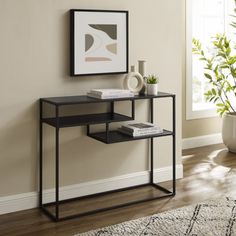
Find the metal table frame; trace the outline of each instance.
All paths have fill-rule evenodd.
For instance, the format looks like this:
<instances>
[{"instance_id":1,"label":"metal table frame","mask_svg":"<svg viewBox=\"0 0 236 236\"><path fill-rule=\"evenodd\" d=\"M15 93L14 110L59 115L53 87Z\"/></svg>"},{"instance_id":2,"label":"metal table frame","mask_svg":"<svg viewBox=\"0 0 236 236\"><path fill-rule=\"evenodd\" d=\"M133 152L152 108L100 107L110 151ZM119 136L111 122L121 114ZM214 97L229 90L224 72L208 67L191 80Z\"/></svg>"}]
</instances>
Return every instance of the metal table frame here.
<instances>
[{"instance_id":1,"label":"metal table frame","mask_svg":"<svg viewBox=\"0 0 236 236\"><path fill-rule=\"evenodd\" d=\"M153 96L144 96L143 98L139 96L133 97L135 98L101 100L97 99L90 99L89 102L62 102L54 102L52 98L41 98L39 102L40 103L39 136L39 206L44 213L54 221L58 221L70 219L77 217L80 217L96 213L114 209L139 203L161 198L173 196L176 194L176 123L176 103L174 94L168 94L162 93L165 95ZM154 111L153 100L156 98L165 98L170 96L172 99L172 128L173 130L165 134L147 137L142 137L133 140L141 139L145 139L145 138L150 140L150 179L149 183L105 192L64 200L60 200L59 195L60 168L59 147L59 138L60 122L59 109L61 106L74 104L89 103L93 103L110 102L110 107L111 113L114 113L114 101L125 101L130 100L132 105L131 106L132 119L136 118L135 117L135 100L140 99L149 99L150 105L150 122L153 123L154 119ZM98 196L102 196L106 194L111 193L119 192L140 187L146 186L147 185L152 186L160 190L165 193L165 195L157 196L116 205L109 207L96 209L91 211L81 213L63 217L60 216L60 204L70 201L79 200L87 198L92 198ZM55 108L55 151L56 149L55 158L55 201L48 203L43 203L43 124L46 123L43 114L43 104L46 103L53 105ZM169 190L163 187L158 184L154 183L154 150L153 139L161 136L172 136L172 191ZM106 125L106 143L109 143L109 138L110 132L109 127L109 123L113 122L103 122L107 124ZM96 124L96 122L91 124L85 122L84 125L88 126L87 127L87 136L93 137L90 131L90 125ZM46 208L55 204L55 215ZM83 125L82 123L77 125ZM64 99L61 97L62 101Z\"/></svg>"}]
</instances>

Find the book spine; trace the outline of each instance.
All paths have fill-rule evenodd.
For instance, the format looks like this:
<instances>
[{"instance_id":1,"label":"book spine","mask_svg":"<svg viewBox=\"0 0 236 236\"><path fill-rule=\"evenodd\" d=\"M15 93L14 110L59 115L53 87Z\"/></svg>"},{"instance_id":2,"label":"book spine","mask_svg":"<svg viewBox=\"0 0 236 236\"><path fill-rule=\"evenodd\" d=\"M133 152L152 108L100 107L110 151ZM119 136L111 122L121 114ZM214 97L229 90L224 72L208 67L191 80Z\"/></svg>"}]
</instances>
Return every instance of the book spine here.
<instances>
[{"instance_id":1,"label":"book spine","mask_svg":"<svg viewBox=\"0 0 236 236\"><path fill-rule=\"evenodd\" d=\"M127 131L122 129L118 129L118 131L124 134L131 136L133 136L133 134L129 132L127 132Z\"/></svg>"},{"instance_id":2,"label":"book spine","mask_svg":"<svg viewBox=\"0 0 236 236\"><path fill-rule=\"evenodd\" d=\"M95 98L100 98L100 96L95 94L87 93L87 96Z\"/></svg>"},{"instance_id":3,"label":"book spine","mask_svg":"<svg viewBox=\"0 0 236 236\"><path fill-rule=\"evenodd\" d=\"M136 131L125 129L121 127L120 129L119 127L119 129L131 134L139 134L148 133L152 133L163 132L163 129L159 128L154 130L138 130Z\"/></svg>"},{"instance_id":4,"label":"book spine","mask_svg":"<svg viewBox=\"0 0 236 236\"><path fill-rule=\"evenodd\" d=\"M134 132L134 135L144 135L147 134L145 135L152 134L156 134L161 133L164 131L161 129L153 131L142 131Z\"/></svg>"},{"instance_id":5,"label":"book spine","mask_svg":"<svg viewBox=\"0 0 236 236\"><path fill-rule=\"evenodd\" d=\"M111 99L120 98L131 97L135 96L133 94L129 94L119 95L120 96L116 95L99 95L88 93L87 95L90 97L92 97L100 99Z\"/></svg>"},{"instance_id":6,"label":"book spine","mask_svg":"<svg viewBox=\"0 0 236 236\"><path fill-rule=\"evenodd\" d=\"M127 131L128 132L132 132L133 134L134 131L135 130L128 127L122 125L121 128L122 129Z\"/></svg>"},{"instance_id":7,"label":"book spine","mask_svg":"<svg viewBox=\"0 0 236 236\"><path fill-rule=\"evenodd\" d=\"M143 129L139 129L134 127L131 128L130 126L122 125L121 128L131 132L147 131L158 131L160 128L158 126L154 126L150 128Z\"/></svg>"},{"instance_id":8,"label":"book spine","mask_svg":"<svg viewBox=\"0 0 236 236\"><path fill-rule=\"evenodd\" d=\"M108 96L112 96L112 95L116 96L122 94L120 95L130 94L132 93L128 90L120 91L101 91L91 90L90 93L93 94L99 95L103 96L101 95Z\"/></svg>"},{"instance_id":9,"label":"book spine","mask_svg":"<svg viewBox=\"0 0 236 236\"><path fill-rule=\"evenodd\" d=\"M98 95L102 95L102 92L100 91L96 91L92 90L91 89L90 94Z\"/></svg>"},{"instance_id":10,"label":"book spine","mask_svg":"<svg viewBox=\"0 0 236 236\"><path fill-rule=\"evenodd\" d=\"M119 129L120 132L133 137L136 137L148 135L152 135L159 134L163 132L164 131L160 129L159 131L154 131L156 132L152 131L154 132L144 132L132 133L125 131L127 130Z\"/></svg>"},{"instance_id":11,"label":"book spine","mask_svg":"<svg viewBox=\"0 0 236 236\"><path fill-rule=\"evenodd\" d=\"M131 94L121 94L123 95L120 94L118 95L102 95L101 97L102 99L111 98L121 98L128 97L132 97L135 95Z\"/></svg>"}]
</instances>

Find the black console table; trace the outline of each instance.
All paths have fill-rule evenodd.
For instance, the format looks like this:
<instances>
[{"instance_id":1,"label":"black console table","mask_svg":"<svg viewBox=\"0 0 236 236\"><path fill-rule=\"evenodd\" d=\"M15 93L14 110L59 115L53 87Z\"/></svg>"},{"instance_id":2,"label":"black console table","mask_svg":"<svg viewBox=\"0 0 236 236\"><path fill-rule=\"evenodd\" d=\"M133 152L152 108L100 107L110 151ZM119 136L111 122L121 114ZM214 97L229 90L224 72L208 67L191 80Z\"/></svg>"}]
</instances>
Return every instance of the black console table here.
<instances>
[{"instance_id":1,"label":"black console table","mask_svg":"<svg viewBox=\"0 0 236 236\"><path fill-rule=\"evenodd\" d=\"M62 97L40 98L40 116L39 123L40 127L39 138L40 141L39 146L39 156L40 160L39 171L39 205L43 212L53 220L56 221L64 220L87 215L107 210L156 199L165 197L174 196L176 191L176 156L175 152L176 147L175 126L176 119L175 110L175 95L167 93L159 92L157 96L145 95L140 95L130 98L108 99L103 100L101 99L91 98L87 96L74 96ZM59 195L59 167L60 163L59 152L59 128L72 127L75 126L87 126L87 135L106 144L130 141L142 139L150 139L150 180L148 184L129 187L80 197L66 200L60 200ZM115 122L119 122L133 120L135 119L135 100L147 99L150 103L150 122L153 123L154 115L153 101L157 98L172 98L172 123L173 131L163 130L163 133L139 137L131 137L114 130L109 130L109 124ZM148 185L152 186L166 194L147 198L113 206L94 210L64 217L60 217L60 204L74 200L79 200L107 194L115 192L128 190L134 188L142 187ZM153 141L154 138L162 137L164 136L172 136L172 160L173 170L172 189L171 191L155 183L154 182L154 164ZM44 123L54 127L55 129L55 151L55 202L43 203L43 125ZM59 110L62 106L83 104L87 104L90 103L110 103L110 112L106 113L70 116L59 116ZM116 101L131 101L131 116L122 115L122 114L115 113L114 105ZM51 117L44 117L44 104L50 104L55 110L55 116ZM106 128L104 132L96 132L94 133L90 131L90 126L96 124L105 124ZM55 206L55 214L49 211L48 207Z\"/></svg>"}]
</instances>

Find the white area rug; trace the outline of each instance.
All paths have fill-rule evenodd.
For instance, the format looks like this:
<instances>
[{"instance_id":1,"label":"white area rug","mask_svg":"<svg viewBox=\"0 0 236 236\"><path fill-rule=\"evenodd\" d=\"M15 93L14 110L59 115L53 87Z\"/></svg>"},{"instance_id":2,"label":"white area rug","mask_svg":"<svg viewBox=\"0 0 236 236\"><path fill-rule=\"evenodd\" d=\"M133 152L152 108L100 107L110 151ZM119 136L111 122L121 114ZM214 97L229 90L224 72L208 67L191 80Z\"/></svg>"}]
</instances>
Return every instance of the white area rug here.
<instances>
[{"instance_id":1,"label":"white area rug","mask_svg":"<svg viewBox=\"0 0 236 236\"><path fill-rule=\"evenodd\" d=\"M183 236L181 235L190 236L236 236L236 200L231 198L223 197L221 199L211 200L198 204L177 209L130 221L125 222L120 224L114 225L99 229L76 235L77 236L142 236L146 235L171 236Z\"/></svg>"}]
</instances>

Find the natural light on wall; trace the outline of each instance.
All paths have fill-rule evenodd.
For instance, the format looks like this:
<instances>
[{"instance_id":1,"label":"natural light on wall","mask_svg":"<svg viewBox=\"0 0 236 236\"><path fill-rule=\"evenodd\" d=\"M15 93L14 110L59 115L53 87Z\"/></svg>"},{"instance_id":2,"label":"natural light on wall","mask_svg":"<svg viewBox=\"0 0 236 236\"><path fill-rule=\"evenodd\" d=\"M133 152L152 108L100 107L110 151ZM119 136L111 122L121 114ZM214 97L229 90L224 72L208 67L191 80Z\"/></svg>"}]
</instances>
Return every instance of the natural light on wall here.
<instances>
[{"instance_id":1,"label":"natural light on wall","mask_svg":"<svg viewBox=\"0 0 236 236\"><path fill-rule=\"evenodd\" d=\"M186 30L186 53L187 51L186 60L186 119L193 119L216 116L215 105L212 103L206 102L204 95L205 91L207 91L209 87L207 80L204 76L204 65L203 61L200 61L198 56L192 54L192 37L200 40L204 49L210 52L210 43L215 35L218 33L226 33L230 39L235 38L235 34L232 33L232 29L229 24L232 20L232 16L234 7L234 0L186 0L186 23L187 21Z\"/></svg>"}]
</instances>

